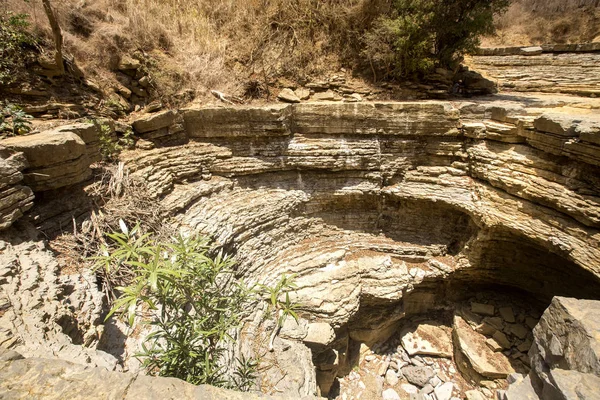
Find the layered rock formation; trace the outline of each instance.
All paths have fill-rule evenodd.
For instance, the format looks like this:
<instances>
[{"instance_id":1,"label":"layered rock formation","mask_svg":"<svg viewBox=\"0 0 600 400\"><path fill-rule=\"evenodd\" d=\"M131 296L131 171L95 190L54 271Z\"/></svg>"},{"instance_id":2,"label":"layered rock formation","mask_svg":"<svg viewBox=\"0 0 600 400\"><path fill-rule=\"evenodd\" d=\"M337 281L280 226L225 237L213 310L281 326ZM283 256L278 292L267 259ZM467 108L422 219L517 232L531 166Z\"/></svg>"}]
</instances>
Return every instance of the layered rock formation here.
<instances>
[{"instance_id":1,"label":"layered rock formation","mask_svg":"<svg viewBox=\"0 0 600 400\"><path fill-rule=\"evenodd\" d=\"M0 146L0 230L7 228L33 206L34 195L30 188L23 185L23 176L22 172L27 166L27 161L22 153L12 151L4 147Z\"/></svg>"},{"instance_id":2,"label":"layered rock formation","mask_svg":"<svg viewBox=\"0 0 600 400\"><path fill-rule=\"evenodd\" d=\"M497 81L499 89L503 91L557 93L596 97L600 95L600 46L596 43L579 45L560 45L529 48L513 48L483 49L480 54L469 59L469 65L474 69Z\"/></svg>"},{"instance_id":3,"label":"layered rock formation","mask_svg":"<svg viewBox=\"0 0 600 400\"><path fill-rule=\"evenodd\" d=\"M101 160L100 143L103 127L98 123L79 123L71 125L66 125L34 135L13 137L2 140L2 145L14 152L22 152L27 163L21 167L23 175L23 183L29 187L35 192L41 192L75 185L88 179L91 175L90 164ZM107 135L111 134L113 128L107 124ZM4 153L1 158L5 158Z\"/></svg>"},{"instance_id":4,"label":"layered rock formation","mask_svg":"<svg viewBox=\"0 0 600 400\"><path fill-rule=\"evenodd\" d=\"M449 301L463 299L477 290L518 290L547 305L555 294L600 298L600 140L599 101L566 97L550 98L499 96L493 99L463 102L307 103L250 107L212 107L155 113L136 122L133 127L140 137L162 147L123 153L122 160L132 175L146 182L149 196L159 200L176 227L209 236L237 259L237 276L251 282L274 284L282 274L295 274L298 288L291 296L299 305L305 325L282 331L282 340L298 340L298 352L311 351L321 392L326 395L336 377L347 375L356 362L361 342L372 346L393 336L403 320L425 313L448 311ZM515 332L510 317L492 316L502 322L494 331L478 332L467 315L457 315L451 324L467 365L479 375L494 379L512 373L498 353L502 348L502 335L513 335L507 348L525 347L527 333ZM24 142L63 140L75 149L62 159L58 150L53 160L35 163L24 172L35 191L44 191L53 184L50 178L37 179L35 174L61 162L76 164L88 151L85 141L66 133L44 134ZM309 394L315 383L300 370L304 387L286 387L286 393ZM10 146L36 161L36 146L19 143ZM471 350L486 341L493 351L481 361ZM257 328L239 338L250 343L262 334ZM498 357L494 370L485 363ZM285 342L278 342L281 349L290 348Z\"/></svg>"},{"instance_id":5,"label":"layered rock formation","mask_svg":"<svg viewBox=\"0 0 600 400\"><path fill-rule=\"evenodd\" d=\"M489 286L518 288L545 301L558 294L598 297L600 269L599 235L597 117L588 109L598 110L598 103L582 104L578 99L531 99L527 104L506 100L455 103L441 102L339 104L335 103L306 103L289 106L190 109L181 111L189 144L126 155L124 161L175 216L177 223L186 229L209 235L237 257L240 275L251 281L275 282L282 273L296 273L299 287L294 298L306 313L336 328L336 341L323 353L312 351L322 381L346 370L354 343L374 343L392 334L403 317L435 310L448 298L457 297L467 288ZM318 363L333 349L335 362Z\"/></svg>"},{"instance_id":6,"label":"layered rock formation","mask_svg":"<svg viewBox=\"0 0 600 400\"><path fill-rule=\"evenodd\" d=\"M60 275L58 262L42 240L32 240L36 236L32 228L25 225L0 237L0 347L16 351L26 357L60 358L79 363L102 367L112 370L119 369L116 358L102 351L96 350L91 345L97 342L102 332L103 295L97 287L95 274L89 271L67 275Z\"/></svg>"}]
</instances>

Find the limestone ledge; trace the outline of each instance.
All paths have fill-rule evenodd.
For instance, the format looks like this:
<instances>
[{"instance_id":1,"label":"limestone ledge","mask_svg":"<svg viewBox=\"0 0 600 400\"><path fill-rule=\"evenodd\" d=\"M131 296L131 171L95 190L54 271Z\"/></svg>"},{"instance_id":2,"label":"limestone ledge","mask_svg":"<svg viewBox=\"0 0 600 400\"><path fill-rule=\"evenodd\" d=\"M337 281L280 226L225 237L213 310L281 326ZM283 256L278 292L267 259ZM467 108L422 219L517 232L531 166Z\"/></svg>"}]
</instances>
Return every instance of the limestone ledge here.
<instances>
[{"instance_id":1,"label":"limestone ledge","mask_svg":"<svg viewBox=\"0 0 600 400\"><path fill-rule=\"evenodd\" d=\"M600 53L597 42L594 49L590 49L587 53L582 51L569 53L558 50L554 53L546 53L542 47L532 51L508 51L503 55L499 55L493 52L486 52L481 55L470 57L467 62L470 68L497 82L499 91L522 92L561 93L580 96L597 97L600 93Z\"/></svg>"},{"instance_id":2,"label":"limestone ledge","mask_svg":"<svg viewBox=\"0 0 600 400\"><path fill-rule=\"evenodd\" d=\"M23 171L23 182L35 192L46 191L71 186L86 180L91 176L90 164L100 161L100 125L92 123L78 123L70 125L65 125L33 135L11 137L0 141L0 145L17 152L22 152L27 162L27 166Z\"/></svg>"}]
</instances>

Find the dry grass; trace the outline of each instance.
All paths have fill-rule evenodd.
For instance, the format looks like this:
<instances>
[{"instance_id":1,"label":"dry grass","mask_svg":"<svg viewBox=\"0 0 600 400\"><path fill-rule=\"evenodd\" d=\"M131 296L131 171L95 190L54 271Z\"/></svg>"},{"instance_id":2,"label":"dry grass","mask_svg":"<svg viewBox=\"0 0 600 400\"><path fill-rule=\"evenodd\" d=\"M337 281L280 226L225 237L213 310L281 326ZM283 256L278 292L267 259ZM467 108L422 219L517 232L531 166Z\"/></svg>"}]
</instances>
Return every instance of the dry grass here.
<instances>
[{"instance_id":1,"label":"dry grass","mask_svg":"<svg viewBox=\"0 0 600 400\"><path fill-rule=\"evenodd\" d=\"M252 79L257 79L276 86L278 78L283 77L298 81L333 71L352 62L359 35L380 12L388 9L392 0L112 0L54 0L53 4L59 15L59 19L64 32L66 51L73 55L88 75L100 83L105 90L117 85L113 72L122 55L138 52L151 58L155 67L151 71L164 91L172 94L186 86L201 92L215 89L232 94L242 95L244 83ZM40 0L25 3L21 0L0 0L0 5L30 14L35 28L43 36L50 38L49 28L44 16Z\"/></svg>"},{"instance_id":2,"label":"dry grass","mask_svg":"<svg viewBox=\"0 0 600 400\"><path fill-rule=\"evenodd\" d=\"M141 233L153 232L156 237L167 240L174 233L174 229L167 221L167 213L156 199L147 197L147 187L145 182L130 177L123 163L107 164L96 170L97 176L93 183L85 189L88 196L93 199L94 206L89 215L81 224L74 224L73 232L64 232L51 240L50 246L57 254L63 267L62 273L69 273L85 268L91 268L94 262L90 258L100 255L101 245L106 245L106 234L120 231L119 221L123 220L129 228L139 223Z\"/></svg>"},{"instance_id":3,"label":"dry grass","mask_svg":"<svg viewBox=\"0 0 600 400\"><path fill-rule=\"evenodd\" d=\"M496 23L498 31L495 37L485 39L483 44L487 46L505 46L530 45L552 43L582 43L600 41L600 0L516 0L505 14L496 18Z\"/></svg>"},{"instance_id":4,"label":"dry grass","mask_svg":"<svg viewBox=\"0 0 600 400\"><path fill-rule=\"evenodd\" d=\"M135 53L150 61L150 72L165 98L188 87L205 94L214 89L233 95L242 95L246 82L257 81L269 86L280 86L280 78L290 79L299 83L336 71L342 66L357 72L358 68L359 38L376 17L390 9L394 0L52 0L64 31L66 51L74 56L87 75L97 81L107 92L118 86L114 71L121 57ZM486 44L506 45L600 40L599 0L516 0L506 15L496 20L500 30L498 37L486 39ZM52 48L49 29L40 0L0 0L0 7L30 13L35 30L47 39L48 47Z\"/></svg>"}]
</instances>

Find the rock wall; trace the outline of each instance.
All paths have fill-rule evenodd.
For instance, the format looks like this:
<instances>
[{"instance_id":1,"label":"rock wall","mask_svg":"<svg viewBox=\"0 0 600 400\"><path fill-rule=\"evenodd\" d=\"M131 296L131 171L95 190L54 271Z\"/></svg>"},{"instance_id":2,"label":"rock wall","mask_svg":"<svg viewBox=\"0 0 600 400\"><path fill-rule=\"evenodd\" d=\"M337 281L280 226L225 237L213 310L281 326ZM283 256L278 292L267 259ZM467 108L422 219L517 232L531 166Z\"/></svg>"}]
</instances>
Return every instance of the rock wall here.
<instances>
[{"instance_id":1,"label":"rock wall","mask_svg":"<svg viewBox=\"0 0 600 400\"><path fill-rule=\"evenodd\" d=\"M134 174L149 183L149 193L159 198L181 228L211 236L228 251L236 255L240 275L251 281L274 283L282 273L296 274L298 287L294 296L305 315L334 327L337 339L325 351L312 350L320 382L347 369L353 343L373 344L391 335L403 318L437 309L448 299L484 286L517 288L547 303L556 294L597 298L600 292L599 177L597 103L538 98L523 101L501 96L496 101L373 103L309 103L255 107L214 107L180 110L188 144L126 154L123 159Z\"/></svg>"},{"instance_id":2,"label":"rock wall","mask_svg":"<svg viewBox=\"0 0 600 400\"><path fill-rule=\"evenodd\" d=\"M162 203L173 223L184 230L207 235L237 259L238 275L251 282L275 283L283 273L295 274L298 288L292 295L308 325L281 332L310 348L322 393L327 393L335 377L349 373L359 343L375 344L388 338L405 318L442 309L448 299L463 297L480 287L516 288L547 304L554 295L600 297L600 138L599 101L564 98L498 96L491 100L452 102L309 103L247 107L209 107L162 112L146 116L133 124L143 146L120 157L132 175L146 181L149 195ZM22 151L30 163L23 176L34 191L43 195L60 182L68 187L87 178L93 142L69 130L9 140L12 151ZM317 325L322 337L310 337L310 327ZM310 392L312 378L299 371L305 379ZM251 341L258 333L241 338ZM299 393L297 386L285 393ZM290 347L279 341L281 349Z\"/></svg>"},{"instance_id":3,"label":"rock wall","mask_svg":"<svg viewBox=\"0 0 600 400\"><path fill-rule=\"evenodd\" d=\"M91 164L101 160L101 135L113 135L114 127L107 121L100 122L88 122L65 125L33 135L11 137L0 141L0 230L7 228L33 206L33 192L44 198L43 193L63 189L68 189L89 179L92 175ZM62 202L68 203L63 197Z\"/></svg>"},{"instance_id":4,"label":"rock wall","mask_svg":"<svg viewBox=\"0 0 600 400\"><path fill-rule=\"evenodd\" d=\"M503 48L481 49L478 55L468 58L467 63L473 69L482 73L488 78L496 81L500 90L507 92L535 92L576 95L581 96L598 97L600 93L600 45L596 43L575 45L560 45L518 48Z\"/></svg>"}]
</instances>

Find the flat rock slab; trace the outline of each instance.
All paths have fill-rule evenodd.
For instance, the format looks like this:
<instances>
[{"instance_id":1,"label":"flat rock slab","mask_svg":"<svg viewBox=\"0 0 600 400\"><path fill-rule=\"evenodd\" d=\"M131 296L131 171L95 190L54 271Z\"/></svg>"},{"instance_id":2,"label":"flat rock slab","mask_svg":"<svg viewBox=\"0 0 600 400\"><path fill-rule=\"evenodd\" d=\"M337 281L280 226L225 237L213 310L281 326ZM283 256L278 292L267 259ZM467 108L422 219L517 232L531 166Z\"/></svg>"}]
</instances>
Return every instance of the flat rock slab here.
<instances>
[{"instance_id":1,"label":"flat rock slab","mask_svg":"<svg viewBox=\"0 0 600 400\"><path fill-rule=\"evenodd\" d=\"M432 322L426 322L414 327L414 326L403 331L401 335L401 339L403 347L411 356L419 354L422 355L429 355L443 357L451 357L453 352L452 339L448 328L439 325Z\"/></svg>"},{"instance_id":2,"label":"flat rock slab","mask_svg":"<svg viewBox=\"0 0 600 400\"><path fill-rule=\"evenodd\" d=\"M486 337L474 331L471 327L462 317L455 315L454 320L454 333L459 350L464 354L469 361L473 369L479 374L489 378L503 378L514 372L512 367L508 360L503 354L493 352L486 343Z\"/></svg>"},{"instance_id":3,"label":"flat rock slab","mask_svg":"<svg viewBox=\"0 0 600 400\"><path fill-rule=\"evenodd\" d=\"M494 316L495 312L495 307L492 305L485 304L472 302L474 303L471 303L471 310L472 312L477 314L490 316Z\"/></svg>"}]
</instances>

